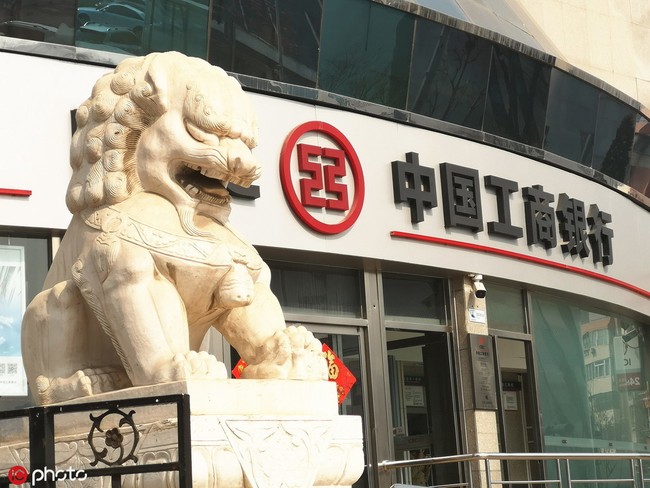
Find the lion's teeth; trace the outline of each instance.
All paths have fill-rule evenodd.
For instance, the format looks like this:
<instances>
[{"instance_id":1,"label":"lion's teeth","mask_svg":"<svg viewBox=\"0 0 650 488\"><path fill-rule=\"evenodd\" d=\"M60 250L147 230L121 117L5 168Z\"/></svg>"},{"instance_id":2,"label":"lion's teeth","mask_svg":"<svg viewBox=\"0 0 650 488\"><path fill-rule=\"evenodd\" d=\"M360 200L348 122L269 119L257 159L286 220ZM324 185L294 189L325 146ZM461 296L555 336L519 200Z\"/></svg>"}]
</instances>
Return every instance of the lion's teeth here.
<instances>
[{"instance_id":1,"label":"lion's teeth","mask_svg":"<svg viewBox=\"0 0 650 488\"><path fill-rule=\"evenodd\" d=\"M188 193L193 196L195 196L199 193L199 189L195 187L192 185L187 185L185 188Z\"/></svg>"}]
</instances>

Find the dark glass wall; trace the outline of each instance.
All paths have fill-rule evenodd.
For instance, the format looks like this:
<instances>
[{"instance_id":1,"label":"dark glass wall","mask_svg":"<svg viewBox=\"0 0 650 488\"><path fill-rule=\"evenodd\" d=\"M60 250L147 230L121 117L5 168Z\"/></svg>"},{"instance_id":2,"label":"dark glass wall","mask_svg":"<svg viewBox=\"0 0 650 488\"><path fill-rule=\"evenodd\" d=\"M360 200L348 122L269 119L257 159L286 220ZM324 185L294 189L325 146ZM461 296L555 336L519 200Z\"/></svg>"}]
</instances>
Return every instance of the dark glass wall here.
<instances>
[{"instance_id":1,"label":"dark glass wall","mask_svg":"<svg viewBox=\"0 0 650 488\"><path fill-rule=\"evenodd\" d=\"M494 44L488 89L488 94L483 127L484 131L535 147L541 148L544 140L544 129L551 70L549 66L501 46Z\"/></svg>"},{"instance_id":2,"label":"dark glass wall","mask_svg":"<svg viewBox=\"0 0 650 488\"><path fill-rule=\"evenodd\" d=\"M319 47L321 40L321 25L322 9L320 0L278 0L271 2L260 0L252 0L245 2L237 0L224 0L214 2L210 38L209 61L227 70L272 80L312 87L316 87Z\"/></svg>"},{"instance_id":3,"label":"dark glass wall","mask_svg":"<svg viewBox=\"0 0 650 488\"><path fill-rule=\"evenodd\" d=\"M485 132L547 151L588 167L631 187L650 198L650 121L639 112L612 95L537 58L532 57L471 33L368 0L148 0L124 0L113 2L79 0L77 4L60 0L7 0L0 3L0 35L43 41L138 55L156 51L176 50L205 59L231 72L318 89L403 110Z\"/></svg>"},{"instance_id":4,"label":"dark glass wall","mask_svg":"<svg viewBox=\"0 0 650 488\"><path fill-rule=\"evenodd\" d=\"M321 37L321 48L318 87L324 90L385 105L404 108L406 101L413 33L414 17L408 14L363 0L329 0L324 3L323 29Z\"/></svg>"},{"instance_id":5,"label":"dark glass wall","mask_svg":"<svg viewBox=\"0 0 650 488\"><path fill-rule=\"evenodd\" d=\"M408 103L406 109L427 116L476 129L481 128L491 53L491 44L487 41L458 30L418 18L414 37L412 65L410 69Z\"/></svg>"},{"instance_id":6,"label":"dark glass wall","mask_svg":"<svg viewBox=\"0 0 650 488\"><path fill-rule=\"evenodd\" d=\"M559 70L554 69L551 78L548 107L547 111L545 149L587 166L591 166L595 133L595 128L599 94L596 88L585 84L578 79Z\"/></svg>"}]
</instances>

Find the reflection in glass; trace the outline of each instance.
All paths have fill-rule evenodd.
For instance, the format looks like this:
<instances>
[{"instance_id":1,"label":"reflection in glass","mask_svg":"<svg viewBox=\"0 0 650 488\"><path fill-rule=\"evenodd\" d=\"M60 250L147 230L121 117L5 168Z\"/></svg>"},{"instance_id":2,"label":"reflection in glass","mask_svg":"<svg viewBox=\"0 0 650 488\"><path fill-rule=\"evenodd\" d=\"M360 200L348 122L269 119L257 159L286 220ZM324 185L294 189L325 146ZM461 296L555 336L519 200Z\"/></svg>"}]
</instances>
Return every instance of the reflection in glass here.
<instances>
[{"instance_id":1,"label":"reflection in glass","mask_svg":"<svg viewBox=\"0 0 650 488\"><path fill-rule=\"evenodd\" d=\"M285 312L298 312L316 314L325 314L348 317L362 317L362 306L360 276L358 271L339 268L312 266L308 267L294 264L273 262L268 262L272 272L271 289L278 299Z\"/></svg>"},{"instance_id":2,"label":"reflection in glass","mask_svg":"<svg viewBox=\"0 0 650 488\"><path fill-rule=\"evenodd\" d=\"M148 2L141 0L125 0L118 2L80 2L76 14L75 46L127 54L143 55L156 51L166 51L175 50L191 56L206 58L208 15L208 0L200 0L189 2L178 0L155 0Z\"/></svg>"},{"instance_id":3,"label":"reflection in glass","mask_svg":"<svg viewBox=\"0 0 650 488\"><path fill-rule=\"evenodd\" d=\"M319 70L319 79L318 88L359 99L399 108L405 108L413 34L413 17L409 14L374 3L363 0L330 0L325 3Z\"/></svg>"},{"instance_id":4,"label":"reflection in glass","mask_svg":"<svg viewBox=\"0 0 650 488\"><path fill-rule=\"evenodd\" d=\"M143 37L143 53L174 50L205 59L207 50L208 24L209 14L208 10L209 0L194 0L190 2L179 0L157 0L145 2L146 25Z\"/></svg>"},{"instance_id":5,"label":"reflection in glass","mask_svg":"<svg viewBox=\"0 0 650 488\"><path fill-rule=\"evenodd\" d=\"M38 41L69 45L74 44L75 8L75 2L60 0L35 0L27 2L19 0L2 0L0 4L0 37L5 36Z\"/></svg>"},{"instance_id":6,"label":"reflection in glass","mask_svg":"<svg viewBox=\"0 0 650 488\"><path fill-rule=\"evenodd\" d=\"M550 67L538 61L501 46L495 45L491 66L488 98L483 129L487 132L535 147L542 147L550 74Z\"/></svg>"},{"instance_id":7,"label":"reflection in glass","mask_svg":"<svg viewBox=\"0 0 650 488\"><path fill-rule=\"evenodd\" d=\"M436 278L419 276L384 273L382 279L385 313L386 319L410 322L421 322L433 324L445 324L444 291L445 280Z\"/></svg>"},{"instance_id":8,"label":"reflection in glass","mask_svg":"<svg viewBox=\"0 0 650 488\"><path fill-rule=\"evenodd\" d=\"M630 160L629 177L626 181L631 187L637 190L644 195L650 197L650 120L637 113L634 138Z\"/></svg>"},{"instance_id":9,"label":"reflection in glass","mask_svg":"<svg viewBox=\"0 0 650 488\"><path fill-rule=\"evenodd\" d=\"M546 119L546 137L544 143L544 149L587 166L591 166L592 160L599 93L596 88L568 74L556 69L552 69Z\"/></svg>"},{"instance_id":10,"label":"reflection in glass","mask_svg":"<svg viewBox=\"0 0 650 488\"><path fill-rule=\"evenodd\" d=\"M490 43L472 35L429 21L417 19L407 107L411 111L468 127L477 128L481 127L490 55Z\"/></svg>"},{"instance_id":11,"label":"reflection in glass","mask_svg":"<svg viewBox=\"0 0 650 488\"><path fill-rule=\"evenodd\" d=\"M595 140L592 167L597 170L621 182L626 181L626 170L628 166L634 137L636 118L636 112L630 107L620 102L611 96L601 92L598 109L598 118L596 123Z\"/></svg>"},{"instance_id":12,"label":"reflection in glass","mask_svg":"<svg viewBox=\"0 0 650 488\"><path fill-rule=\"evenodd\" d=\"M545 451L608 452L614 444L617 452L645 452L650 440L648 417L650 412L646 400L646 347L642 325L631 320L567 301L535 294L532 301L534 345L536 350L536 359L543 367L537 368L540 408L543 425ZM579 469L581 474L588 478L596 472L602 479L603 470L613 470L614 466L606 466L607 461L593 463L584 463L571 469Z\"/></svg>"},{"instance_id":13,"label":"reflection in glass","mask_svg":"<svg viewBox=\"0 0 650 488\"><path fill-rule=\"evenodd\" d=\"M504 286L493 283L486 283L486 287L489 291L486 300L488 323L490 330L499 330L525 333L525 326L526 322L522 291L517 288Z\"/></svg>"},{"instance_id":14,"label":"reflection in glass","mask_svg":"<svg viewBox=\"0 0 650 488\"><path fill-rule=\"evenodd\" d=\"M211 37L210 62L231 71L253 76L312 87L316 85L320 31L322 8L319 0L271 0L264 2L258 1L226 0L214 3Z\"/></svg>"}]
</instances>

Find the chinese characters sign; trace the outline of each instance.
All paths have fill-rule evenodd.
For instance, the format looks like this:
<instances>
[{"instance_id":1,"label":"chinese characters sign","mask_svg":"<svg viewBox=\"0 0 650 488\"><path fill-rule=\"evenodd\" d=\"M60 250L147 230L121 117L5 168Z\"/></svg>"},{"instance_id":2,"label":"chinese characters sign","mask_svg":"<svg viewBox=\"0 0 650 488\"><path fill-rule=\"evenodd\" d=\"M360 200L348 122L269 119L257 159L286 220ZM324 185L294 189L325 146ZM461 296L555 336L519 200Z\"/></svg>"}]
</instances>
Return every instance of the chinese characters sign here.
<instances>
[{"instance_id":1,"label":"chinese characters sign","mask_svg":"<svg viewBox=\"0 0 650 488\"><path fill-rule=\"evenodd\" d=\"M606 225L612 222L611 215L603 211L595 204L587 205L582 201L563 193L559 194L556 203L555 195L545 190L542 185L532 184L521 189L525 219L526 238L528 246L539 246L547 250L557 247L559 242L563 254L586 258L591 256L594 263L601 263L604 267L613 263L613 230ZM524 234L523 228L511 220L511 195L519 192L519 183L496 175L485 175L482 181L488 193L483 201L481 189L481 176L478 170L448 163L440 163L440 178L445 229L466 229L474 233L484 232L482 206L484 201L496 206L499 220L486 223L488 235L514 240L522 238ZM395 203L404 203L410 207L412 224L425 221L424 208L436 208L438 204L435 188L435 170L420 163L418 153L406 153L406 161L392 161L393 195Z\"/></svg>"},{"instance_id":2,"label":"chinese characters sign","mask_svg":"<svg viewBox=\"0 0 650 488\"><path fill-rule=\"evenodd\" d=\"M483 335L469 334L470 348L473 377L473 388L475 408L485 410L497 410L497 394L493 347L490 337Z\"/></svg>"}]
</instances>

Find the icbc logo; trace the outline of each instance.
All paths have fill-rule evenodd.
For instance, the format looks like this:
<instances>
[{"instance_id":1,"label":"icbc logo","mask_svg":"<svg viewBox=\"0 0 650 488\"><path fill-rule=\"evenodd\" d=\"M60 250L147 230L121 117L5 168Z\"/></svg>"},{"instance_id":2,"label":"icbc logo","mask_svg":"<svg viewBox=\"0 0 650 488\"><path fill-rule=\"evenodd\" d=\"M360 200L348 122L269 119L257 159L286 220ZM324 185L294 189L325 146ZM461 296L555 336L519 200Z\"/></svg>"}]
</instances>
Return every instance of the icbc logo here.
<instances>
[{"instance_id":1,"label":"icbc logo","mask_svg":"<svg viewBox=\"0 0 650 488\"><path fill-rule=\"evenodd\" d=\"M281 153L280 168L280 177L285 196L293 212L310 228L324 234L336 234L349 229L359 216L363 203L365 189L363 175L358 156L349 141L338 129L324 122L312 121L296 127L285 140Z\"/></svg>"}]
</instances>

